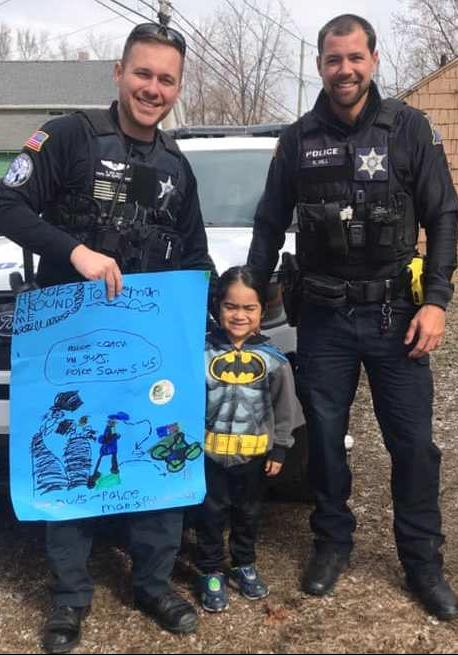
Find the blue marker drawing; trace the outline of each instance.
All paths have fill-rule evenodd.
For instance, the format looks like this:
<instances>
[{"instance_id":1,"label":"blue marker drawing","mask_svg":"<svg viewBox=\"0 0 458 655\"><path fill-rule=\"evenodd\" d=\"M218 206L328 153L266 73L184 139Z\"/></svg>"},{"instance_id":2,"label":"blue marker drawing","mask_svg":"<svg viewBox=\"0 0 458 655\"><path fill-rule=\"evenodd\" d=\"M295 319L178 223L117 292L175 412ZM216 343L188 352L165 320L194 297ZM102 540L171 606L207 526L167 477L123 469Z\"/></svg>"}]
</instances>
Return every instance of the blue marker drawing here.
<instances>
[{"instance_id":1,"label":"blue marker drawing","mask_svg":"<svg viewBox=\"0 0 458 655\"><path fill-rule=\"evenodd\" d=\"M143 375L151 374L160 368L162 355L159 348L140 335L118 330L101 329L90 333L75 336L56 343L51 348L46 358L45 373L47 379L51 384L59 385L101 381L127 381Z\"/></svg>"}]
</instances>

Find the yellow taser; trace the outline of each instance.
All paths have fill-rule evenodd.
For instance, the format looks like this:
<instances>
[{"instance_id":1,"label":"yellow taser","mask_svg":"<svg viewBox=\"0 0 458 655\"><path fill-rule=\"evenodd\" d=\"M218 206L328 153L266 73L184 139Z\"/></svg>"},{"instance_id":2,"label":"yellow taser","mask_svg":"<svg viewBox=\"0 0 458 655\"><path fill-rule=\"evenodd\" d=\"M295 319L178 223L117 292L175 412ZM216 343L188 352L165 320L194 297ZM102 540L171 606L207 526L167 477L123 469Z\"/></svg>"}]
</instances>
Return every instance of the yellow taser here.
<instances>
[{"instance_id":1,"label":"yellow taser","mask_svg":"<svg viewBox=\"0 0 458 655\"><path fill-rule=\"evenodd\" d=\"M423 258L419 256L415 256L408 265L411 275L411 290L413 302L416 305L422 305L424 301L423 284Z\"/></svg>"}]
</instances>

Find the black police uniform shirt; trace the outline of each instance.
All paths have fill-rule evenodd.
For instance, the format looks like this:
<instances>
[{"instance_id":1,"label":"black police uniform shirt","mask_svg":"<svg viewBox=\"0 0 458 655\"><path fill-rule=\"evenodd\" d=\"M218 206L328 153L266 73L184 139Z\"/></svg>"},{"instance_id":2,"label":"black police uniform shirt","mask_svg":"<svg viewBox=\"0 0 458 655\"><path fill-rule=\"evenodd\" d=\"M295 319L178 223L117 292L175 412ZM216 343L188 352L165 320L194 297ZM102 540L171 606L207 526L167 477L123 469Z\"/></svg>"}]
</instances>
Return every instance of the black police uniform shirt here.
<instances>
[{"instance_id":1,"label":"black police uniform shirt","mask_svg":"<svg viewBox=\"0 0 458 655\"><path fill-rule=\"evenodd\" d=\"M400 274L415 253L415 244L419 224L426 229L428 255L425 276L425 301L445 308L451 297L453 290L450 280L456 264L456 244L458 204L440 138L426 117L419 111L406 105L396 115L394 123L389 133L391 160L387 166L388 148L377 147L374 123L382 107L382 101L375 84L371 83L367 102L355 123L351 126L340 121L331 110L327 94L322 90L312 111L287 128L282 134L270 167L264 195L256 213L254 232L248 260L250 264L266 272L271 272L277 263L279 249L283 246L285 230L291 225L294 210L304 193L299 187L300 181L312 177L314 164L331 179L341 177L334 185L335 198L322 198L323 203L345 197L351 205L350 189L364 179L366 188L390 184L389 175L395 176L397 182L413 200L415 227L411 245L398 255L379 262L366 251L366 257L358 259L336 255L320 257L317 262L309 263L309 270L347 280L371 280L393 278ZM319 125L316 134L325 135L326 153L308 141L304 150L303 125L312 118ZM349 162L347 153L353 142L368 147L355 149L362 156ZM309 187L313 194L314 189L312 180Z\"/></svg>"},{"instance_id":2,"label":"black police uniform shirt","mask_svg":"<svg viewBox=\"0 0 458 655\"><path fill-rule=\"evenodd\" d=\"M41 256L37 278L39 284L43 286L80 280L81 278L70 263L71 251L82 242L72 234L43 219L40 214L62 194L73 192L92 193L97 155L97 139L91 131L85 119L75 113L48 122L27 142L21 153L12 164L0 187L0 233ZM182 240L181 269L192 269L213 270L214 266L208 254L207 241L199 204L196 181L187 159L181 153L181 163L185 177L185 190L176 221L176 229ZM155 140L151 143L140 142L125 136L126 148L132 146L132 162L143 162L154 148L161 147L161 141L158 137L160 131L156 129ZM113 119L118 125L117 104L115 101L109 110Z\"/></svg>"}]
</instances>

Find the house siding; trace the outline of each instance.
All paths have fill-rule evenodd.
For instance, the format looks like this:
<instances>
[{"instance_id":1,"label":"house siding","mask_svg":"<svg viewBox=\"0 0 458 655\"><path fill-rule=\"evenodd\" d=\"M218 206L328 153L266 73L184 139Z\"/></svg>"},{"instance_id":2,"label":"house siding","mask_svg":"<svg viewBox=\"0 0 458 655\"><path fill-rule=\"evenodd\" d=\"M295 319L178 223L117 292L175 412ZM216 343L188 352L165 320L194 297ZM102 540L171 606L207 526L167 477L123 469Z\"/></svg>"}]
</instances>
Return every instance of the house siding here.
<instances>
[{"instance_id":1,"label":"house siding","mask_svg":"<svg viewBox=\"0 0 458 655\"><path fill-rule=\"evenodd\" d=\"M410 105L427 113L434 125L440 132L455 187L458 191L458 59L455 60L418 83L414 88L402 94L401 98Z\"/></svg>"},{"instance_id":2,"label":"house siding","mask_svg":"<svg viewBox=\"0 0 458 655\"><path fill-rule=\"evenodd\" d=\"M458 57L448 64L417 83L413 88L401 94L400 98L412 106L426 112L441 135L454 186L458 190ZM419 251L425 253L425 235L422 229L419 236L418 245Z\"/></svg>"}]
</instances>

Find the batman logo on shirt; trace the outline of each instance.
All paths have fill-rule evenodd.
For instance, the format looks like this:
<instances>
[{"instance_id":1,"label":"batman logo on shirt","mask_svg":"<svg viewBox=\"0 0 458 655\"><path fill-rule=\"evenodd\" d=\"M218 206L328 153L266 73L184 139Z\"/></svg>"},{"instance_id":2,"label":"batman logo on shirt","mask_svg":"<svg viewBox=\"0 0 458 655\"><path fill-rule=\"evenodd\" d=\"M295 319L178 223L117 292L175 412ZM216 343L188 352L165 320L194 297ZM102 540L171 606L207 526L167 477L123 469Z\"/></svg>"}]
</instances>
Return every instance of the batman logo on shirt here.
<instances>
[{"instance_id":1,"label":"batman logo on shirt","mask_svg":"<svg viewBox=\"0 0 458 655\"><path fill-rule=\"evenodd\" d=\"M266 373L266 366L262 357L256 353L249 351L242 351L234 350L215 357L211 360L209 369L212 377L216 380L230 384L249 384L264 378Z\"/></svg>"}]
</instances>

